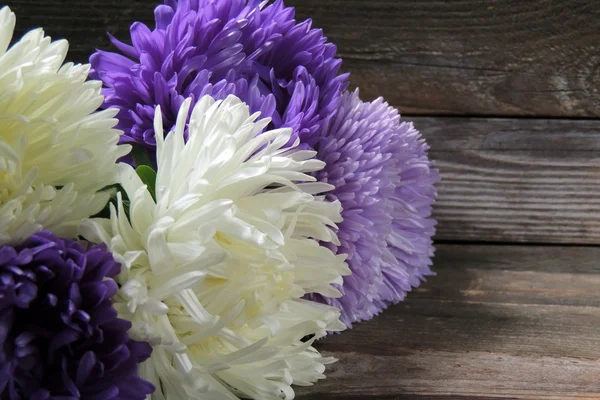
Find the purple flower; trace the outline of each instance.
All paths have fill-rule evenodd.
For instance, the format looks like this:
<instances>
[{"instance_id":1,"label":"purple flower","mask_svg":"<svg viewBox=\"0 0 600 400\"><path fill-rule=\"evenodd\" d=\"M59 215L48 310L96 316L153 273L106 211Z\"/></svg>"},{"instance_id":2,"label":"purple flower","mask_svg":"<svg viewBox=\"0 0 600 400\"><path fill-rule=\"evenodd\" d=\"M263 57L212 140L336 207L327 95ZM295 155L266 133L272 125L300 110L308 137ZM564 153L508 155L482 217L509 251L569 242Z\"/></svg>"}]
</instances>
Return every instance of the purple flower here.
<instances>
[{"instance_id":1,"label":"purple flower","mask_svg":"<svg viewBox=\"0 0 600 400\"><path fill-rule=\"evenodd\" d=\"M340 247L330 246L335 252L348 254L347 262L353 274L345 278L341 290L344 295L338 299L324 298L319 295L311 295L311 299L316 299L341 308L343 322L350 327L352 322L369 319L392 303L400 302L412 287L418 286L423 278L432 273L429 268L434 251L431 239L435 231L435 221L430 218L436 193L434 185L438 180L438 171L433 169L427 155L428 146L411 123L400 122L399 112L380 99L370 103L361 102L358 92L344 94L335 117L328 123L317 146L319 159L326 162L326 167L316 175L319 180L336 186L328 196L341 202L344 220L339 226Z\"/></svg>"},{"instance_id":2,"label":"purple flower","mask_svg":"<svg viewBox=\"0 0 600 400\"><path fill-rule=\"evenodd\" d=\"M0 398L8 400L27 399L36 400L55 399L126 400L143 399L154 390L153 386L137 376L137 364L149 357L151 349L149 343L132 341L128 336L129 322L118 318L109 298L118 291L115 282L104 277L113 277L120 271L120 267L102 245L86 249L76 242L58 238L45 230L33 235L24 243L15 247L8 245L0 247Z\"/></svg>"},{"instance_id":3,"label":"purple flower","mask_svg":"<svg viewBox=\"0 0 600 400\"><path fill-rule=\"evenodd\" d=\"M124 55L99 50L91 57L92 77L104 81L105 108L114 107L120 110L118 128L124 131L121 142L141 144L152 158L155 151L153 120L156 105L161 105L165 133L174 126L179 108L186 98L198 99L208 93L219 100L232 93L249 105L251 112L260 111L263 118L272 117L271 128L292 127L295 136L308 146L314 145L323 125L337 109L341 93L347 85L347 75L338 75L341 60L335 58L336 49L334 45L326 42L321 30L311 29L311 20L296 25L293 8L286 8L281 0L266 6L262 0L168 0L155 9L156 28L152 30L138 21L131 26L131 45L124 44L111 36L111 41Z\"/></svg>"}]
</instances>

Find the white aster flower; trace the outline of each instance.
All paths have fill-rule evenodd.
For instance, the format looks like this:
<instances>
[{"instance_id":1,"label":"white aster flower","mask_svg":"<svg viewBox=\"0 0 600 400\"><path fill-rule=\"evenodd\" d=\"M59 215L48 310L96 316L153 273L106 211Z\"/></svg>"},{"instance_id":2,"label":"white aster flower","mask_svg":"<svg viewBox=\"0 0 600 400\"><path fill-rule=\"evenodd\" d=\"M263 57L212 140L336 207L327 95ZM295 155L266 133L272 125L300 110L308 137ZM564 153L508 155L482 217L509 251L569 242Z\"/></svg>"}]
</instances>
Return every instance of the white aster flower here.
<instances>
[{"instance_id":1,"label":"white aster flower","mask_svg":"<svg viewBox=\"0 0 600 400\"><path fill-rule=\"evenodd\" d=\"M119 131L112 129L116 124L115 110L93 113L102 103L101 82L85 82L90 66L84 65L63 64L69 44L64 39L54 42L40 29L31 31L8 50L15 24L15 16L7 6L0 9L0 245L8 243L17 244L42 228L52 230L59 236L74 237L81 220L97 213L106 205L110 194L97 192L115 181L117 168L115 161L130 150L127 146L117 147Z\"/></svg>"},{"instance_id":2,"label":"white aster flower","mask_svg":"<svg viewBox=\"0 0 600 400\"><path fill-rule=\"evenodd\" d=\"M152 398L157 400L214 399L237 399L236 395L260 400L293 399L292 384L309 385L323 377L324 365L334 360L320 355L312 346L313 341L331 331L342 330L338 309L301 299L306 292L338 297L339 293L332 285L350 273L342 256L337 256L316 241L337 243L337 236L331 228L341 220L339 202L331 203L316 195L332 188L306 174L323 168L324 163L313 159L315 152L284 148L291 135L291 129L279 129L259 134L269 122L250 115L248 106L232 95L222 102L205 96L195 105L189 124L189 140L184 144L184 131L190 107L189 99L182 105L174 131L164 138L160 111L155 112L158 170L156 180L156 202L130 165L121 165L120 181L129 200L129 219L121 194L117 194L117 207L112 207L110 220L92 220L82 226L87 239L105 242L124 267L117 279L120 289L114 300L121 315L134 323L130 333L134 338L146 340L155 345L152 357L141 366L141 375L158 387ZM303 343L304 336L313 336Z\"/></svg>"}]
</instances>

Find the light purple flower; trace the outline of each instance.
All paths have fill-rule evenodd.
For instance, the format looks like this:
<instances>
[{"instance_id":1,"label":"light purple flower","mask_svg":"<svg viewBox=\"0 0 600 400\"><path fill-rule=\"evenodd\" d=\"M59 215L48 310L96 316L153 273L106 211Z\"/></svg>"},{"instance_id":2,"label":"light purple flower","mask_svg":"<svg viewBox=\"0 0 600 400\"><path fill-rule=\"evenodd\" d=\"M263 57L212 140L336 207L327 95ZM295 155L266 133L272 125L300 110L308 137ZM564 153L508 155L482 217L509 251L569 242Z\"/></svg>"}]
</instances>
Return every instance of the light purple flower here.
<instances>
[{"instance_id":1,"label":"light purple flower","mask_svg":"<svg viewBox=\"0 0 600 400\"><path fill-rule=\"evenodd\" d=\"M341 201L344 221L339 226L340 247L331 246L336 252L348 254L348 263L353 274L345 278L341 289L344 294L340 299L324 298L318 295L312 297L342 309L342 320L349 328L353 322L369 319L391 304L401 301L412 287L418 286L424 277L431 274L430 267L434 250L431 239L435 231L435 221L430 218L436 193L434 185L438 180L438 172L432 168L427 155L428 147L420 134L411 123L401 122L399 113L380 98L371 103L361 102L358 92L344 93L337 113L324 129L321 141L317 145L319 158L328 165L317 175L318 180L332 184L336 188L327 196Z\"/></svg>"},{"instance_id":2,"label":"light purple flower","mask_svg":"<svg viewBox=\"0 0 600 400\"><path fill-rule=\"evenodd\" d=\"M155 149L153 121L155 107L160 104L163 115L164 132L168 132L174 126L177 112L186 97L197 99L208 93L218 100L234 94L248 104L252 112L260 111L263 118L273 118L270 128L290 127L302 142L309 146L314 144L323 125L337 109L341 93L347 85L347 75L338 75L341 60L335 58L336 48L324 38L321 30L311 29L311 20L297 24L294 20L294 9L285 7L280 0L268 5L258 0L169 0L155 9L156 28L152 30L138 21L131 26L132 47L111 37L111 41L124 55L98 50L91 58L92 69L91 76L104 82L105 107L117 107L120 111L118 128L123 130L122 142L142 145L153 159Z\"/></svg>"}]
</instances>

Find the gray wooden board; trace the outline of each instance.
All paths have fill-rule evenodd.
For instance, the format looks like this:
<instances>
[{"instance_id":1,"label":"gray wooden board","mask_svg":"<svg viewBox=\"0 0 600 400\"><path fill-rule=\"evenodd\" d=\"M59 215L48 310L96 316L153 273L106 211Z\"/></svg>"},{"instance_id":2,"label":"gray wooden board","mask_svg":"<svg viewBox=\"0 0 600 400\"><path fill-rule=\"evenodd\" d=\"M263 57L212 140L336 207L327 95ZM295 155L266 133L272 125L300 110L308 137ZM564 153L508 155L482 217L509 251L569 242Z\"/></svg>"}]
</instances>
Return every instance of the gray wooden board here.
<instances>
[{"instance_id":1,"label":"gray wooden board","mask_svg":"<svg viewBox=\"0 0 600 400\"><path fill-rule=\"evenodd\" d=\"M371 321L357 324L352 330L326 338L316 345L321 351L340 360L326 371L328 378L312 387L299 389L298 400L322 400L345 399L359 400L426 399L478 399L501 398L526 399L600 399L600 289L600 265L600 248L496 245L449 245L439 245L434 268L438 275L410 294L404 302L388 309Z\"/></svg>"},{"instance_id":2,"label":"gray wooden board","mask_svg":"<svg viewBox=\"0 0 600 400\"><path fill-rule=\"evenodd\" d=\"M438 187L439 198L433 212L439 221L437 240L505 241L510 242L600 243L600 122L565 120L440 117L408 117L424 135L431 146L430 157L435 160L443 178Z\"/></svg>"},{"instance_id":3,"label":"gray wooden board","mask_svg":"<svg viewBox=\"0 0 600 400\"><path fill-rule=\"evenodd\" d=\"M70 46L67 60L86 64L96 48L107 49L112 49L106 32L108 32L130 43L128 29L133 22L140 21L153 25L153 9L162 2L158 0L92 0L88 1L74 0L14 0L14 1L0 1L0 7L6 4L15 12L17 19L15 39L30 29L42 27L46 33L54 39L69 39Z\"/></svg>"},{"instance_id":4,"label":"gray wooden board","mask_svg":"<svg viewBox=\"0 0 600 400\"><path fill-rule=\"evenodd\" d=\"M287 0L287 4L296 6L299 19L312 18L315 26L321 27L332 42L338 46L340 56L344 58L344 69L352 73L352 86L359 86L367 100L382 95L405 113L434 114L567 116L600 117L600 53L597 46L600 41L600 1L540 0L535 1L503 0L424 1L414 0Z\"/></svg>"},{"instance_id":5,"label":"gray wooden board","mask_svg":"<svg viewBox=\"0 0 600 400\"><path fill-rule=\"evenodd\" d=\"M287 0L286 4L296 6L298 20L313 18L315 27L321 27L339 49L339 55L344 58L344 70L352 72L352 85L361 87L367 100L382 95L405 112L424 114L519 115L599 117L600 113L600 53L597 46L600 41L600 2L573 0L542 0L538 1L496 0L430 1L412 0ZM153 22L153 8L160 1L146 0L121 1L117 0L16 0L9 3L18 15L18 32L42 25L51 36L68 38L71 43L70 60L85 62L95 47L108 48L106 30L125 40L129 25L134 21Z\"/></svg>"}]
</instances>

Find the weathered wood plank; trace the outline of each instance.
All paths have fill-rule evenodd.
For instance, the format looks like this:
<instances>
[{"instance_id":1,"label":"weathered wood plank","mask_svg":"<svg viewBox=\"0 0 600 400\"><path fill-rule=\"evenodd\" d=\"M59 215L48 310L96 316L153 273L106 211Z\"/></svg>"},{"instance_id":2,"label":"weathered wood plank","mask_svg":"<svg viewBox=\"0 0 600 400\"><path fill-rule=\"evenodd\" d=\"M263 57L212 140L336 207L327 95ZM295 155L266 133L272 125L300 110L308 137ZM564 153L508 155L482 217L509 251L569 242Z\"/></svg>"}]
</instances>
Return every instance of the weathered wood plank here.
<instances>
[{"instance_id":1,"label":"weathered wood plank","mask_svg":"<svg viewBox=\"0 0 600 400\"><path fill-rule=\"evenodd\" d=\"M352 84L360 87L366 99L383 96L406 113L433 114L571 116L600 117L600 54L597 50L600 37L600 3L595 1L557 0L526 1L512 0L417 1L409 0L287 0L287 4L296 6L299 19L313 17L316 26L322 27L330 39L338 45L339 53L344 59L344 68L352 73Z\"/></svg>"},{"instance_id":2,"label":"weathered wood plank","mask_svg":"<svg viewBox=\"0 0 600 400\"><path fill-rule=\"evenodd\" d=\"M438 275L409 295L405 302L391 308L369 322L357 324L353 330L329 337L317 344L320 350L339 359L329 370L327 379L310 388L300 390L299 400L447 399L600 399L600 334L600 307L599 274L591 266L600 255L600 248L490 245L439 245L434 267Z\"/></svg>"},{"instance_id":3,"label":"weathered wood plank","mask_svg":"<svg viewBox=\"0 0 600 400\"><path fill-rule=\"evenodd\" d=\"M438 187L439 197L433 213L439 221L437 240L455 240L578 243L600 243L600 123L595 121L523 119L447 118L419 117L412 119L431 145L430 155L437 163L442 179Z\"/></svg>"},{"instance_id":4,"label":"weathered wood plank","mask_svg":"<svg viewBox=\"0 0 600 400\"><path fill-rule=\"evenodd\" d=\"M471 395L473 399L490 398L511 398L525 400L539 400L600 399L600 385L597 379L599 369L598 362L572 359L535 358L515 356L501 356L475 352L464 353L438 352L415 352L405 356L384 355L365 358L363 354L346 353L340 362L329 374L329 381L320 382L314 389L315 393L307 396L298 396L297 400L317 400L350 399L363 400L383 398L396 399L398 394L438 395L440 399L464 399ZM590 380L586 386L581 385L582 376ZM408 396L403 398L420 398ZM506 373L510 367L510 374Z\"/></svg>"},{"instance_id":5,"label":"weathered wood plank","mask_svg":"<svg viewBox=\"0 0 600 400\"><path fill-rule=\"evenodd\" d=\"M467 340L470 351L488 351L516 355L570 357L600 359L600 336L597 331L600 324L600 276L592 273L544 272L538 270L542 263L553 265L559 264L547 257L545 247L532 247L531 252L541 260L528 271L517 270L526 267L517 257L518 249L513 246L501 246L506 253L502 258L503 265L477 267L476 263L451 265L443 259L444 255L463 257L470 252L459 245L437 245L440 249L433 268L439 275L431 278L427 284L411 293L404 304L390 309L372 321L357 325L355 329L328 342L328 350L354 351L368 355L432 350L449 351L463 350ZM578 264L578 254L582 248L561 248L573 258L566 266ZM495 252L494 246L481 246ZM401 328L402 335L391 334ZM514 249L516 254L508 254Z\"/></svg>"},{"instance_id":6,"label":"weathered wood plank","mask_svg":"<svg viewBox=\"0 0 600 400\"><path fill-rule=\"evenodd\" d=\"M128 38L128 28L135 21L142 21L146 23L153 23L153 10L160 1L156 0L93 0L89 1L67 0L15 0L7 3L17 15L16 37L33 28L43 27L46 33L54 39L67 38L70 44L68 61L87 63L90 56L96 48L106 49L111 48L107 35L107 31L122 39Z\"/></svg>"},{"instance_id":7,"label":"weathered wood plank","mask_svg":"<svg viewBox=\"0 0 600 400\"><path fill-rule=\"evenodd\" d=\"M298 19L312 18L338 46L340 55L345 59L344 69L353 73L352 84L361 87L366 100L382 95L404 112L425 114L530 115L600 117L600 54L597 50L600 34L600 3L592 1L567 0L563 1L549 0L526 2L515 0L414 1L410 0L287 0L286 4L296 6ZM120 1L114 0L95 0L84 2L73 0L16 0L9 3L18 14L18 32L42 25L52 37L67 37L71 43L70 60L85 62L95 47L108 48L106 30L124 39L127 29L134 20L152 22L152 9L159 1L147 0Z\"/></svg>"},{"instance_id":8,"label":"weathered wood plank","mask_svg":"<svg viewBox=\"0 0 600 400\"><path fill-rule=\"evenodd\" d=\"M518 246L510 245L460 245L460 251L456 251L456 245L436 244L435 267L437 271L451 269L455 271L478 270L507 271L513 273L534 271L539 273L576 274L580 276L588 274L600 274L600 247L594 246L583 247L579 246L540 246L522 245ZM463 279L456 279L457 282ZM541 258L540 254L545 254Z\"/></svg>"}]
</instances>

